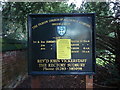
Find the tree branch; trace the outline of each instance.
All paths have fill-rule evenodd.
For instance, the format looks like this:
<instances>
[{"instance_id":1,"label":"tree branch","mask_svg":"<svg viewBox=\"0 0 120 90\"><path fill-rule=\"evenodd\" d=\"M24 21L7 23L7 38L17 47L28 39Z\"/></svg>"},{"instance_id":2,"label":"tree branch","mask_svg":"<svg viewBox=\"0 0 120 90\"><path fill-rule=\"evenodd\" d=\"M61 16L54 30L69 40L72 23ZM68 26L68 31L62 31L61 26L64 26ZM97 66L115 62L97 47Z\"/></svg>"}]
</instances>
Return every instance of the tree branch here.
<instances>
[{"instance_id":1,"label":"tree branch","mask_svg":"<svg viewBox=\"0 0 120 90\"><path fill-rule=\"evenodd\" d=\"M101 19L110 18L114 20L118 19L119 21L120 19L120 18L112 16L99 16L95 15Z\"/></svg>"},{"instance_id":2,"label":"tree branch","mask_svg":"<svg viewBox=\"0 0 120 90\"><path fill-rule=\"evenodd\" d=\"M111 45L111 42L104 41L103 39L97 39L100 43L104 45L109 47L110 48L114 50L116 49L115 46Z\"/></svg>"},{"instance_id":3,"label":"tree branch","mask_svg":"<svg viewBox=\"0 0 120 90\"><path fill-rule=\"evenodd\" d=\"M110 63L114 63L112 61L104 59L104 58L97 55L96 57L102 59L102 60Z\"/></svg>"},{"instance_id":4,"label":"tree branch","mask_svg":"<svg viewBox=\"0 0 120 90\"><path fill-rule=\"evenodd\" d=\"M98 42L98 46L101 47L102 47L114 54L115 54L115 51L107 46L106 46L102 43Z\"/></svg>"},{"instance_id":5,"label":"tree branch","mask_svg":"<svg viewBox=\"0 0 120 90\"><path fill-rule=\"evenodd\" d=\"M99 40L105 43L110 47L115 49L115 48L117 44L117 40L113 38L106 36L97 34L96 33L97 37L101 38L96 40ZM109 42L109 46L108 44Z\"/></svg>"}]
</instances>

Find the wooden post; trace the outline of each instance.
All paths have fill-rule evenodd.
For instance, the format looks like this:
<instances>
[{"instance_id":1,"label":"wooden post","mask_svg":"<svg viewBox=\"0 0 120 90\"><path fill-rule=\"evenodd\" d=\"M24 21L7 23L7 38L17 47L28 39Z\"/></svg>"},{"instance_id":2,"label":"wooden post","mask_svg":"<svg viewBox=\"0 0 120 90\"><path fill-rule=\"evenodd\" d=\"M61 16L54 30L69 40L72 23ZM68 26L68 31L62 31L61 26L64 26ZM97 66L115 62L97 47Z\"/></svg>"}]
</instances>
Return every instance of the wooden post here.
<instances>
[{"instance_id":1,"label":"wooden post","mask_svg":"<svg viewBox=\"0 0 120 90\"><path fill-rule=\"evenodd\" d=\"M40 88L40 82L39 78L40 80L39 76L31 76L31 88L34 88L32 89L36 88Z\"/></svg>"},{"instance_id":2,"label":"wooden post","mask_svg":"<svg viewBox=\"0 0 120 90\"><path fill-rule=\"evenodd\" d=\"M93 75L86 75L86 90L89 90L87 89L92 90L93 90Z\"/></svg>"}]
</instances>

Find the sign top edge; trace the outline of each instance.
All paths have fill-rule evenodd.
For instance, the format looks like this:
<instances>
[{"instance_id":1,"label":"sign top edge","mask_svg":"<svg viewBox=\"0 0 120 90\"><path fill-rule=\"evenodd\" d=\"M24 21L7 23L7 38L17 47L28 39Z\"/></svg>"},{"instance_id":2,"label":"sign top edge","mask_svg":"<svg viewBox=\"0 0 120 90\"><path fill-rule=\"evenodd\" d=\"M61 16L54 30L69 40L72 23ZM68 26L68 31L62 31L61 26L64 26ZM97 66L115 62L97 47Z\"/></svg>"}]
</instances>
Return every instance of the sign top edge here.
<instances>
[{"instance_id":1,"label":"sign top edge","mask_svg":"<svg viewBox=\"0 0 120 90\"><path fill-rule=\"evenodd\" d=\"M95 16L95 13L54 13L42 14L38 14L35 13L27 15L30 16Z\"/></svg>"}]
</instances>

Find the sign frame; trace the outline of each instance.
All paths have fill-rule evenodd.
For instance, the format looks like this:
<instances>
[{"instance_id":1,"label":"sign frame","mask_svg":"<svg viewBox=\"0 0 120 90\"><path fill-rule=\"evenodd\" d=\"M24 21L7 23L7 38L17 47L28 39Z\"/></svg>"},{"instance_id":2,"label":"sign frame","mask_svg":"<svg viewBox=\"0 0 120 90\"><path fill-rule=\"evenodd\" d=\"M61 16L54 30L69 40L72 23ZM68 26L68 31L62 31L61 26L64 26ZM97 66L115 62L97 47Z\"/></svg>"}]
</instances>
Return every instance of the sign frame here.
<instances>
[{"instance_id":1,"label":"sign frame","mask_svg":"<svg viewBox=\"0 0 120 90\"><path fill-rule=\"evenodd\" d=\"M95 54L96 48L96 41L95 37L96 38L95 23L95 13L80 13L68 14L70 13L66 14L62 14L58 13L60 14L29 14L28 17L28 43L27 41L28 45L28 51L27 49L28 53L28 74L31 75L91 75L95 74L96 70L96 52ZM92 68L93 72L81 72L75 71L77 72L73 71L32 71L32 67L31 66L32 64L31 59L31 55L32 55L31 53L32 49L31 51L31 46L29 44L31 43L32 39L31 34L32 28L31 28L32 26L31 21L32 23L31 18L34 17L85 17L83 16L88 16L92 17Z\"/></svg>"}]
</instances>

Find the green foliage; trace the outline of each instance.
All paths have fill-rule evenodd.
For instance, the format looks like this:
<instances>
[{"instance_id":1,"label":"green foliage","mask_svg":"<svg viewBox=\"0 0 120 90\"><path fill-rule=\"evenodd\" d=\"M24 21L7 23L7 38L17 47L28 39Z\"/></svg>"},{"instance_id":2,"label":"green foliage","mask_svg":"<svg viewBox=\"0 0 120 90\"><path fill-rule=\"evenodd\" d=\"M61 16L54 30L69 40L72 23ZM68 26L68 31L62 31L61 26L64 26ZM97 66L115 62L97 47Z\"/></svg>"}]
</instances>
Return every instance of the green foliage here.
<instances>
[{"instance_id":1,"label":"green foliage","mask_svg":"<svg viewBox=\"0 0 120 90\"><path fill-rule=\"evenodd\" d=\"M96 33L97 39L96 37L97 45L97 53L100 57L101 51L103 55L104 52L107 53L103 50L107 50L111 53L115 55L115 46L116 44L114 40L116 36L114 35L116 35L115 31L118 27L118 26L114 19L112 15L113 15L113 11L111 11L110 7L110 3L104 2L89 2L91 3L86 2L88 3L83 3L80 9L82 11L80 12L87 13L95 13L96 15L96 29L97 33L96 31L97 35Z\"/></svg>"},{"instance_id":2,"label":"green foliage","mask_svg":"<svg viewBox=\"0 0 120 90\"><path fill-rule=\"evenodd\" d=\"M120 48L119 50L120 45L119 40L120 42L120 36L119 38L120 34L119 29L120 27L118 22L116 22L116 18L113 15L113 9L111 9L110 4L111 3L103 2L90 2L84 3L84 1L80 9L79 10L83 13L95 13L96 15L96 38L97 52L96 50L97 56L96 61L97 61L96 63L102 67L103 67L107 70L106 73L108 73L109 76L104 77L104 78L103 82L101 79L101 84L108 85L120 86L117 84L120 83L120 57L119 59L120 53L119 55L120 51ZM100 71L101 73L102 75L102 70Z\"/></svg>"},{"instance_id":3,"label":"green foliage","mask_svg":"<svg viewBox=\"0 0 120 90\"><path fill-rule=\"evenodd\" d=\"M26 49L27 48L27 44L25 40L24 42L22 39L22 41L14 39L6 38L7 37L3 38L1 42L2 44L2 51L9 51L7 50L11 51L9 50L15 50ZM1 51L1 50L0 49L0 51Z\"/></svg>"},{"instance_id":4,"label":"green foliage","mask_svg":"<svg viewBox=\"0 0 120 90\"><path fill-rule=\"evenodd\" d=\"M119 72L117 69L116 65L113 64L113 63L109 63L103 66L107 67L106 70L107 68L107 73L109 73L109 76L105 77L105 81L102 81L102 84L107 85L112 85L114 87L115 86L119 86L120 81L120 77Z\"/></svg>"},{"instance_id":5,"label":"green foliage","mask_svg":"<svg viewBox=\"0 0 120 90\"><path fill-rule=\"evenodd\" d=\"M26 45L25 47L26 44L21 44L23 43L19 44L2 44L2 49L3 53L5 51L17 50L26 49ZM1 51L1 50L0 49L0 51Z\"/></svg>"}]
</instances>

